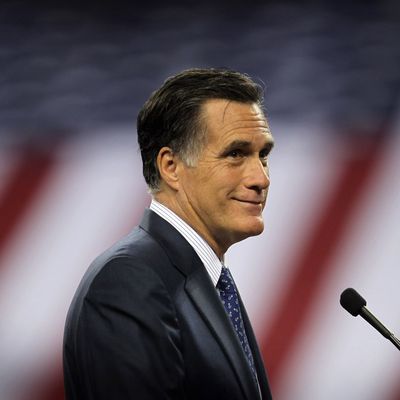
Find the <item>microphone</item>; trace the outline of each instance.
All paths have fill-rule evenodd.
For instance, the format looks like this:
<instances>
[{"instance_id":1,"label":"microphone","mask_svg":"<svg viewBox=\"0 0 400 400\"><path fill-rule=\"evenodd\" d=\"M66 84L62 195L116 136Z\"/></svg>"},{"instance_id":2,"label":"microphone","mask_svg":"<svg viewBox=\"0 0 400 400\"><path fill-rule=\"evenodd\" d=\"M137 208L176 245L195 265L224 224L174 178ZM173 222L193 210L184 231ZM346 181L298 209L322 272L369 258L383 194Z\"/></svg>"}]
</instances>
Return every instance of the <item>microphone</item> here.
<instances>
[{"instance_id":1,"label":"microphone","mask_svg":"<svg viewBox=\"0 0 400 400\"><path fill-rule=\"evenodd\" d=\"M343 291L340 297L340 303L344 309L348 311L351 315L356 316L360 315L364 319L382 334L386 338L392 342L396 347L396 348L400 350L400 341L394 335L394 334L387 329L366 307L367 302L356 290L352 288L348 288Z\"/></svg>"}]
</instances>

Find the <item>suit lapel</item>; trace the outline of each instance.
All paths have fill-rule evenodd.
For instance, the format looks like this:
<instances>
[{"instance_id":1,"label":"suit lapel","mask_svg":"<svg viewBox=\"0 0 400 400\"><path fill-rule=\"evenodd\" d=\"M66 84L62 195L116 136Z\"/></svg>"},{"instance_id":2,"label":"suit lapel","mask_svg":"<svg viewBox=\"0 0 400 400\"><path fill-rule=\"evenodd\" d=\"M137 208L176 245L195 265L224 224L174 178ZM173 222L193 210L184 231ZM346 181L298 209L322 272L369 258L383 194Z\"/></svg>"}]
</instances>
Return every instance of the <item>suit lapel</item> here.
<instances>
[{"instance_id":1,"label":"suit lapel","mask_svg":"<svg viewBox=\"0 0 400 400\"><path fill-rule=\"evenodd\" d=\"M233 369L246 398L250 400L259 398L258 388L255 383L245 355L235 332L209 276L201 261L191 246L175 228L152 211L146 210L140 225L145 230L154 237L167 253L171 261L183 274L186 278L185 290L206 323L217 340Z\"/></svg>"},{"instance_id":2,"label":"suit lapel","mask_svg":"<svg viewBox=\"0 0 400 400\"><path fill-rule=\"evenodd\" d=\"M217 293L204 267L201 264L187 279L185 289L197 308L202 317L208 325L222 348L236 374L238 380L247 399L254 399L259 398L258 390L254 382L253 376L239 341Z\"/></svg>"},{"instance_id":3,"label":"suit lapel","mask_svg":"<svg viewBox=\"0 0 400 400\"><path fill-rule=\"evenodd\" d=\"M272 399L272 397L265 370L264 365L261 354L258 347L257 341L255 336L249 319L246 310L242 301L239 294L239 301L246 332L246 333L254 359L256 369L260 388L262 395L262 400L268 400Z\"/></svg>"}]
</instances>

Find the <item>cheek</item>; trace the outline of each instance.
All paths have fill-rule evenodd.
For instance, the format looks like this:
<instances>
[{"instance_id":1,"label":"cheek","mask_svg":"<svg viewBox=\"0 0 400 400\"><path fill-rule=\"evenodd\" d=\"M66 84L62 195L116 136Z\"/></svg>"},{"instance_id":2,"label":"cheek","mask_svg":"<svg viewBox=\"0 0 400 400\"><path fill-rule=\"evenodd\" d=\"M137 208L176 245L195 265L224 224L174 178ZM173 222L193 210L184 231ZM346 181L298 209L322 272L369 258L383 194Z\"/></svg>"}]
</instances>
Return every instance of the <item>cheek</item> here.
<instances>
[{"instance_id":1,"label":"cheek","mask_svg":"<svg viewBox=\"0 0 400 400\"><path fill-rule=\"evenodd\" d=\"M203 211L208 213L216 218L219 213L219 218L223 218L226 216L220 213L224 210L224 213L233 212L234 207L234 202L232 199L239 190L241 181L239 171L237 171L224 165L213 165L213 167L203 171L202 175L192 176L191 179L186 183L191 187L192 199L193 200L202 204ZM196 200L194 198L196 195Z\"/></svg>"}]
</instances>

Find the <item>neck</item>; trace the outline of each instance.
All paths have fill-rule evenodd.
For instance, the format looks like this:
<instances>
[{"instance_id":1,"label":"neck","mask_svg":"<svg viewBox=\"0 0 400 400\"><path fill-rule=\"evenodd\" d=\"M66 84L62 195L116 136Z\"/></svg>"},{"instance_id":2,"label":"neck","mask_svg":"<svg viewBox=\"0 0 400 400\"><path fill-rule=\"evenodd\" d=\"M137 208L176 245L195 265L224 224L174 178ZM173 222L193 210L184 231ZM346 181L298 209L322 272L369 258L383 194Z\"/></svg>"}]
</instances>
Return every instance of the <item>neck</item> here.
<instances>
[{"instance_id":1,"label":"neck","mask_svg":"<svg viewBox=\"0 0 400 400\"><path fill-rule=\"evenodd\" d=\"M162 192L157 192L153 197L156 201L160 203L169 209L173 212L190 226L199 235L205 240L215 253L222 263L224 260L224 255L227 250L229 246L223 246L215 240L211 234L207 230L205 225L201 219L194 213L189 213L187 207L183 207L179 201L175 197L171 197Z\"/></svg>"}]
</instances>

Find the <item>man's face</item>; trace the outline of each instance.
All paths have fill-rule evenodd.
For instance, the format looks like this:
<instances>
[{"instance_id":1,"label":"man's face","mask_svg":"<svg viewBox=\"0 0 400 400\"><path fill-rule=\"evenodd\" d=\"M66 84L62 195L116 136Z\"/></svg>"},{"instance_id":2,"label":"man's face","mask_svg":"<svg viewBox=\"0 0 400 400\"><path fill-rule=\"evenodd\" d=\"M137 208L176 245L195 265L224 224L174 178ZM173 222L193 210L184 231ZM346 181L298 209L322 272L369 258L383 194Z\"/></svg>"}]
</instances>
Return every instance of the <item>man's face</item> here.
<instances>
[{"instance_id":1,"label":"man's face","mask_svg":"<svg viewBox=\"0 0 400 400\"><path fill-rule=\"evenodd\" d=\"M181 167L179 197L182 210L187 221L209 243L219 257L234 243L262 232L264 227L262 215L266 200L269 184L269 175L267 158L273 144L273 140L267 121L257 104L249 104L218 99L207 101L203 106L203 122L207 129L205 146L195 167Z\"/></svg>"}]
</instances>

